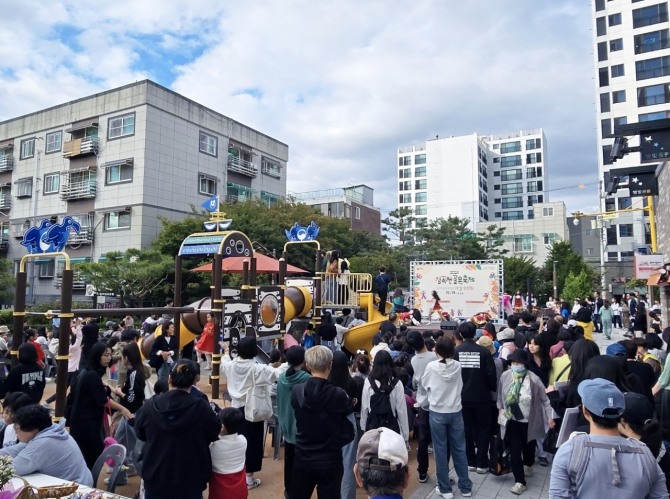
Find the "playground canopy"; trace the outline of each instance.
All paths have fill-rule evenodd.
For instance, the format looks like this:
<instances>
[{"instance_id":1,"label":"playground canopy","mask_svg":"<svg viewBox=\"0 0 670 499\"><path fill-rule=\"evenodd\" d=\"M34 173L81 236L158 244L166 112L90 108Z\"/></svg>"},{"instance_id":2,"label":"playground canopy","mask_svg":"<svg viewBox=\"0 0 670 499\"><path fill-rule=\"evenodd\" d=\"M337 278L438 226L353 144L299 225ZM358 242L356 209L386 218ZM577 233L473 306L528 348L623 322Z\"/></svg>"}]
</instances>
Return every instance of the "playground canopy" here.
<instances>
[{"instance_id":1,"label":"playground canopy","mask_svg":"<svg viewBox=\"0 0 670 499\"><path fill-rule=\"evenodd\" d=\"M256 261L256 273L279 273L279 260L273 258L259 253L255 253ZM222 272L227 273L243 273L243 260L250 260L250 257L229 257L221 260ZM307 274L309 272L293 265L287 264L287 274ZM195 268L191 271L198 272L212 272L213 263L208 263Z\"/></svg>"}]
</instances>

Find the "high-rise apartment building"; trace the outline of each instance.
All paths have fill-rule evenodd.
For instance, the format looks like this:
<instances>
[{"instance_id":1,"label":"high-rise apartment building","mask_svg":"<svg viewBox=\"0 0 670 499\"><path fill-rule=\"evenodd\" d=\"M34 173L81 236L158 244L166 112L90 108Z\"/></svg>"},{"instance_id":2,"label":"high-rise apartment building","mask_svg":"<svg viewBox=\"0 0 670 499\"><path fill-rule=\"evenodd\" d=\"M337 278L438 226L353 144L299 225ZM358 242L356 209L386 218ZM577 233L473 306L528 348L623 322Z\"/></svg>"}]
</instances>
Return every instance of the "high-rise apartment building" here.
<instances>
[{"instance_id":1,"label":"high-rise apartment building","mask_svg":"<svg viewBox=\"0 0 670 499\"><path fill-rule=\"evenodd\" d=\"M621 184L616 192L608 195L605 191L611 174L616 177L616 169L641 166L640 152L631 152L614 163L609 159L617 126L670 118L670 25L668 17L668 1L638 0L617 1L595 0L592 4L593 12L594 58L598 129L598 164L601 181L600 196L602 212L641 207L645 201L642 197L631 198L627 183ZM650 243L649 226L643 210L628 213L614 214L600 225L601 246L600 251L606 272L605 284L633 277L633 254ZM629 147L640 146L638 137L629 137Z\"/></svg>"},{"instance_id":2,"label":"high-rise apartment building","mask_svg":"<svg viewBox=\"0 0 670 499\"><path fill-rule=\"evenodd\" d=\"M471 219L473 229L478 221L519 220L534 218L533 204L546 202L546 142L542 129L537 129L498 135L482 136L477 134L428 140L424 145L398 149L398 208L410 208L419 226L433 219L454 216Z\"/></svg>"},{"instance_id":3,"label":"high-rise apartment building","mask_svg":"<svg viewBox=\"0 0 670 499\"><path fill-rule=\"evenodd\" d=\"M110 251L147 247L161 230L160 216L176 221L216 194L222 202L255 198L271 205L286 195L287 145L150 81L146 80L0 122L0 250L7 259L17 261L27 252L19 243L26 229L46 218L56 223L69 214L81 224L81 232L70 236L66 250L74 261L97 261ZM35 302L59 297L58 283L63 261L46 259L28 270L30 285ZM75 284L75 299L83 299L86 283L78 280Z\"/></svg>"}]
</instances>

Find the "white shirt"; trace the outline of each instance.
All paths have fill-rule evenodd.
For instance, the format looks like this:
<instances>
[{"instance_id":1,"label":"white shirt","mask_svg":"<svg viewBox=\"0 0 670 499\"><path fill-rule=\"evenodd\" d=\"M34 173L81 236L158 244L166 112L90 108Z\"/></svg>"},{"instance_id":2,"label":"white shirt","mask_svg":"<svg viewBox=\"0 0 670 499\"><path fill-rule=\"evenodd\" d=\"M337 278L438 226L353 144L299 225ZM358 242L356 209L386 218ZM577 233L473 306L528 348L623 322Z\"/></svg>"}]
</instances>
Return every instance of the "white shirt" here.
<instances>
[{"instance_id":1,"label":"white shirt","mask_svg":"<svg viewBox=\"0 0 670 499\"><path fill-rule=\"evenodd\" d=\"M391 406L399 424L401 434L406 442L409 440L409 431L407 409L407 405L405 399L404 390L402 382L398 381L394 387L390 395ZM361 399L361 428L364 429L370 410L370 401L371 397L374 392L370 384L371 380L369 377L365 380ZM378 382L374 382L379 386Z\"/></svg>"},{"instance_id":2,"label":"white shirt","mask_svg":"<svg viewBox=\"0 0 670 499\"><path fill-rule=\"evenodd\" d=\"M223 435L219 436L219 440L210 444L210 451L212 462L212 470L214 473L227 474L237 473L243 469L245 464L245 457L247 446L247 440L243 435L235 434L230 435Z\"/></svg>"},{"instance_id":3,"label":"white shirt","mask_svg":"<svg viewBox=\"0 0 670 499\"><path fill-rule=\"evenodd\" d=\"M3 441L3 447L9 445L7 444L12 444L16 443L17 439L17 435L15 430L14 428L14 424L10 424L5 427L5 431Z\"/></svg>"},{"instance_id":4,"label":"white shirt","mask_svg":"<svg viewBox=\"0 0 670 499\"><path fill-rule=\"evenodd\" d=\"M621 306L619 303L615 302L613 303L612 303L611 307L614 316L618 316L621 315Z\"/></svg>"}]
</instances>

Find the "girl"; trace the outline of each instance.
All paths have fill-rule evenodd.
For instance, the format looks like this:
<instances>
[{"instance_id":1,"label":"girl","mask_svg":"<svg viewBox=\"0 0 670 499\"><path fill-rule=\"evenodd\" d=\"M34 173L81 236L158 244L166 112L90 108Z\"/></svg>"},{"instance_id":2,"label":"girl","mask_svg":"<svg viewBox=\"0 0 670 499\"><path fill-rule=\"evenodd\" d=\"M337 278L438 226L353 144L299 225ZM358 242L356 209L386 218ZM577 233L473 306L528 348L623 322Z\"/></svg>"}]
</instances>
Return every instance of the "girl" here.
<instances>
[{"instance_id":1,"label":"girl","mask_svg":"<svg viewBox=\"0 0 670 499\"><path fill-rule=\"evenodd\" d=\"M162 334L156 337L151 349L152 365L157 371L158 378L167 378L174 360L173 358L178 349L176 338L174 336L174 326L173 322L168 320L163 323L162 328Z\"/></svg>"},{"instance_id":2,"label":"girl","mask_svg":"<svg viewBox=\"0 0 670 499\"><path fill-rule=\"evenodd\" d=\"M401 288L395 288L392 298L393 310L394 312L399 313L407 312L409 309L405 305L405 299L404 294Z\"/></svg>"},{"instance_id":3,"label":"girl","mask_svg":"<svg viewBox=\"0 0 670 499\"><path fill-rule=\"evenodd\" d=\"M531 355L529 365L529 369L539 377L545 387L548 386L549 376L551 371L552 363L549 350L550 350L547 333L543 333L532 336L528 345L528 350Z\"/></svg>"},{"instance_id":4,"label":"girl","mask_svg":"<svg viewBox=\"0 0 670 499\"><path fill-rule=\"evenodd\" d=\"M205 369L210 371L212 367L212 358L214 347L214 332L215 326L214 317L211 313L207 313L206 318L206 323L203 329L203 331L195 347L196 357L199 363L201 354L204 354L207 362Z\"/></svg>"},{"instance_id":5,"label":"girl","mask_svg":"<svg viewBox=\"0 0 670 499\"><path fill-rule=\"evenodd\" d=\"M602 325L603 330L605 337L609 340L611 339L612 329L614 318L614 312L612 308L609 300L604 300L603 306L600 310L600 318Z\"/></svg>"}]
</instances>

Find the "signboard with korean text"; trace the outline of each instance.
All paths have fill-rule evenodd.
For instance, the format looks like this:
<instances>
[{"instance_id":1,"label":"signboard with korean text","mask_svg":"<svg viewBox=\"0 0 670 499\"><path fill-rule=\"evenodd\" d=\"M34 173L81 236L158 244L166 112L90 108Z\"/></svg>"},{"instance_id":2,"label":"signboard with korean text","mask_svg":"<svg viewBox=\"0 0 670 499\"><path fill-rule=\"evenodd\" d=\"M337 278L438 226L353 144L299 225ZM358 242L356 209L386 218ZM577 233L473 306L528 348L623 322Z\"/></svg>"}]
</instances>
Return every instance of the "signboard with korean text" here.
<instances>
[{"instance_id":1,"label":"signboard with korean text","mask_svg":"<svg viewBox=\"0 0 670 499\"><path fill-rule=\"evenodd\" d=\"M418 309L425 313L440 308L454 317L468 317L483 312L487 313L493 318L501 318L501 309L500 302L503 286L502 260L488 260L484 261L412 261L410 270L411 286L410 292L413 302L413 307ZM439 301L433 295L433 291L438 295Z\"/></svg>"},{"instance_id":2,"label":"signboard with korean text","mask_svg":"<svg viewBox=\"0 0 670 499\"><path fill-rule=\"evenodd\" d=\"M664 256L659 254L653 255L648 255L634 254L635 278L638 279L648 279L653 274L657 274L659 268L663 267L664 263Z\"/></svg>"}]
</instances>

